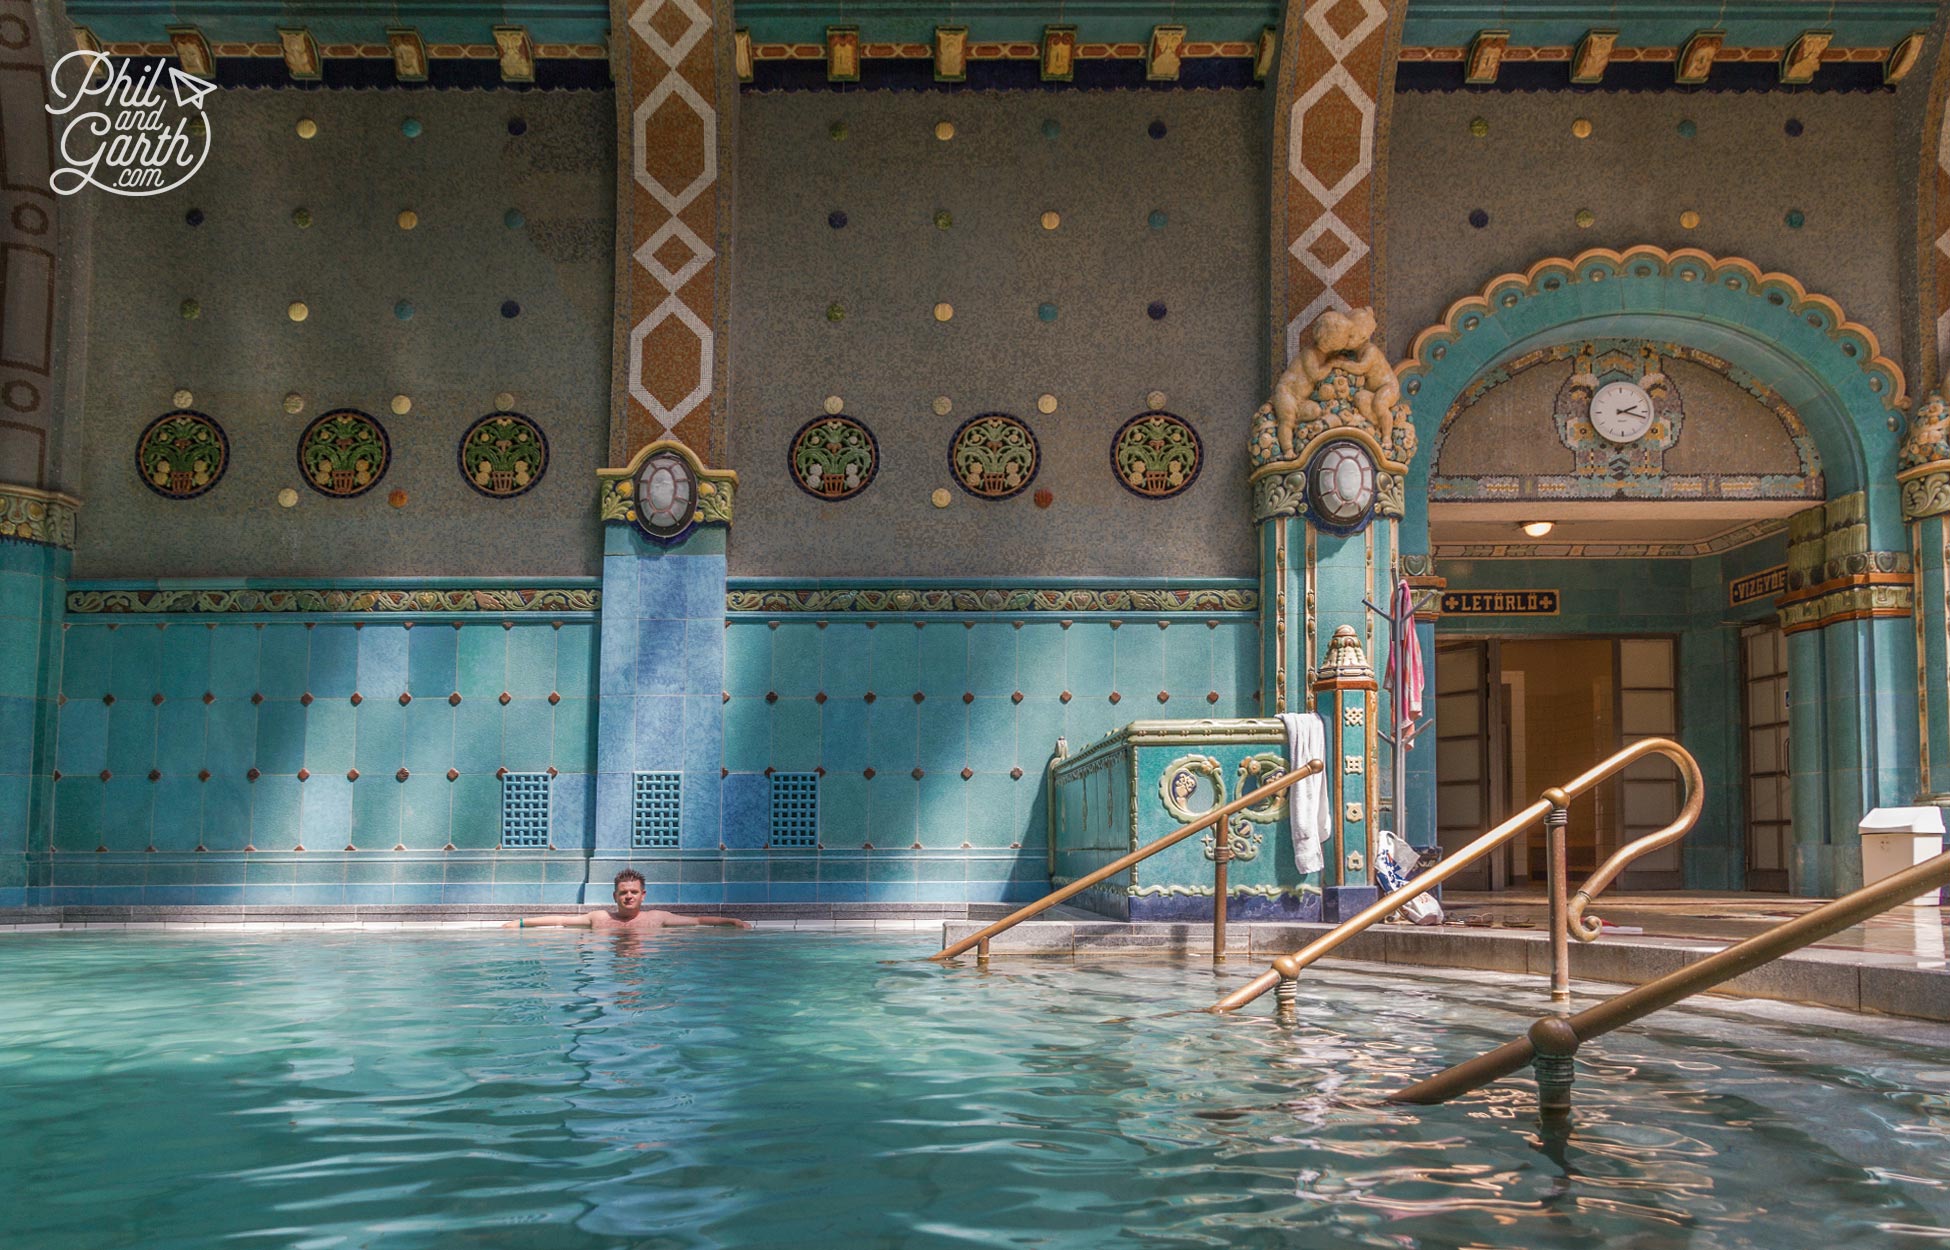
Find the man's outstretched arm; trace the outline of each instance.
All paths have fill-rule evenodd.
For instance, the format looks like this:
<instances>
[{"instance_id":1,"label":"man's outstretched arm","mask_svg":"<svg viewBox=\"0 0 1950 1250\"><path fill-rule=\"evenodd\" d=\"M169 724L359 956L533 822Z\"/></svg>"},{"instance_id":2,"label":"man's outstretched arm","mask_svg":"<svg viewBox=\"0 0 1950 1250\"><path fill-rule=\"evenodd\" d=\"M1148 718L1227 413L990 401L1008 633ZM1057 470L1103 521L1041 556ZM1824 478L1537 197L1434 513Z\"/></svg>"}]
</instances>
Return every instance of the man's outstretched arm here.
<instances>
[{"instance_id":1,"label":"man's outstretched arm","mask_svg":"<svg viewBox=\"0 0 1950 1250\"><path fill-rule=\"evenodd\" d=\"M551 927L592 927L594 916L599 913L591 912L572 915L563 915L532 917L527 917L505 923L502 927L507 928Z\"/></svg>"},{"instance_id":2,"label":"man's outstretched arm","mask_svg":"<svg viewBox=\"0 0 1950 1250\"><path fill-rule=\"evenodd\" d=\"M660 924L669 927L693 925L708 925L750 928L750 923L734 917L710 915L695 916L681 915L661 911L654 913Z\"/></svg>"}]
</instances>

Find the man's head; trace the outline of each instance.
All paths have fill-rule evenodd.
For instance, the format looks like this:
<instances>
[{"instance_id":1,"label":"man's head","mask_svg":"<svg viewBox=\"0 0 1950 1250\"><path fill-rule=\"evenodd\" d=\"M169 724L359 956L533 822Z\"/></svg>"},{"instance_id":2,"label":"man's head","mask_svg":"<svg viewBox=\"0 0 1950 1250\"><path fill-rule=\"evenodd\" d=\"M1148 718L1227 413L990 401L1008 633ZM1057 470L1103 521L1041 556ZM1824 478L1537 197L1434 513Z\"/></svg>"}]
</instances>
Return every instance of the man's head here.
<instances>
[{"instance_id":1,"label":"man's head","mask_svg":"<svg viewBox=\"0 0 1950 1250\"><path fill-rule=\"evenodd\" d=\"M615 875L613 886L613 896L620 916L626 920L632 918L640 911L645 896L645 881L642 875L635 870L626 868Z\"/></svg>"}]
</instances>

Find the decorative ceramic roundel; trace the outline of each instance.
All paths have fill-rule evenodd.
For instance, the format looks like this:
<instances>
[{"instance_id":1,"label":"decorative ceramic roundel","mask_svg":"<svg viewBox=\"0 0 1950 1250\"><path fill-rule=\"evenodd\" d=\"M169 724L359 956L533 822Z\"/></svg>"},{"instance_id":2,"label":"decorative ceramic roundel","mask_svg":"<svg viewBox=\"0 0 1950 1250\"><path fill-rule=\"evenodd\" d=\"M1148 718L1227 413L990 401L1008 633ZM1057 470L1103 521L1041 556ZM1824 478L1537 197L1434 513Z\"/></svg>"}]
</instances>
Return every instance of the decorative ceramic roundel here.
<instances>
[{"instance_id":1,"label":"decorative ceramic roundel","mask_svg":"<svg viewBox=\"0 0 1950 1250\"><path fill-rule=\"evenodd\" d=\"M1316 453L1306 471L1308 504L1317 525L1331 531L1355 533L1370 519L1376 496L1376 473L1374 463L1367 449L1353 439L1336 439L1326 444Z\"/></svg>"},{"instance_id":2,"label":"decorative ceramic roundel","mask_svg":"<svg viewBox=\"0 0 1950 1250\"><path fill-rule=\"evenodd\" d=\"M155 419L141 434L135 452L136 470L147 488L168 499L185 500L194 498L214 489L228 467L228 442L223 429L208 415L188 410L175 410Z\"/></svg>"},{"instance_id":3,"label":"decorative ceramic roundel","mask_svg":"<svg viewBox=\"0 0 1950 1250\"><path fill-rule=\"evenodd\" d=\"M1037 441L1028 426L1018 418L1002 413L984 413L969 419L958 428L950 444L949 457L951 472L960 488L980 499L999 500L1014 496L1028 487L1040 467Z\"/></svg>"},{"instance_id":4,"label":"decorative ceramic roundel","mask_svg":"<svg viewBox=\"0 0 1950 1250\"><path fill-rule=\"evenodd\" d=\"M321 414L306 427L299 440L298 459L300 470L309 487L329 497L352 498L368 491L383 478L390 461L390 444L385 429L373 417L354 409L340 409Z\"/></svg>"},{"instance_id":5,"label":"decorative ceramic roundel","mask_svg":"<svg viewBox=\"0 0 1950 1250\"><path fill-rule=\"evenodd\" d=\"M1123 424L1113 440L1110 457L1118 480L1128 491L1147 498L1166 499L1191 487L1202 466L1202 445L1191 425L1172 413L1158 411L1142 413Z\"/></svg>"},{"instance_id":6,"label":"decorative ceramic roundel","mask_svg":"<svg viewBox=\"0 0 1950 1250\"><path fill-rule=\"evenodd\" d=\"M506 411L493 413L476 421L463 435L458 452L460 468L469 485L479 493L496 498L510 498L525 493L539 482L547 468L549 453L547 439L538 425L525 415Z\"/></svg>"},{"instance_id":7,"label":"decorative ceramic roundel","mask_svg":"<svg viewBox=\"0 0 1950 1250\"><path fill-rule=\"evenodd\" d=\"M858 495L870 485L878 469L877 443L871 432L861 423L849 417L836 415L817 418L806 423L795 435L788 452L789 467L796 485L822 501L839 501Z\"/></svg>"},{"instance_id":8,"label":"decorative ceramic roundel","mask_svg":"<svg viewBox=\"0 0 1950 1250\"><path fill-rule=\"evenodd\" d=\"M635 506L633 519L640 529L651 538L662 543L675 542L693 527L696 512L697 482L689 462L675 452L663 451L651 456L638 472L634 485Z\"/></svg>"}]
</instances>

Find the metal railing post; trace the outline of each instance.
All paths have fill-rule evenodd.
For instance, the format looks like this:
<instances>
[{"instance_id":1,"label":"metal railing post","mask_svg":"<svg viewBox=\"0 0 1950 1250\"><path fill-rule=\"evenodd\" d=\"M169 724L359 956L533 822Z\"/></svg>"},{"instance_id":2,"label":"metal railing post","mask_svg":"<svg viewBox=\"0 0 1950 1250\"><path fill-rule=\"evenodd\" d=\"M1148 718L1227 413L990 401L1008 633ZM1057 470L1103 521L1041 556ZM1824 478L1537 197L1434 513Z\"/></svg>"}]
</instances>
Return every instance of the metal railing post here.
<instances>
[{"instance_id":1,"label":"metal railing post","mask_svg":"<svg viewBox=\"0 0 1950 1250\"><path fill-rule=\"evenodd\" d=\"M1553 1005L1569 1004L1569 979L1568 848L1568 798L1561 789L1551 788L1543 792L1543 798L1553 805L1545 821L1548 864L1548 904L1552 963L1551 968L1550 994Z\"/></svg>"},{"instance_id":2,"label":"metal railing post","mask_svg":"<svg viewBox=\"0 0 1950 1250\"><path fill-rule=\"evenodd\" d=\"M1232 854L1229 820L1222 820L1216 826L1214 854L1213 950L1212 957L1215 964L1223 963L1225 959L1228 887L1228 864Z\"/></svg>"}]
</instances>

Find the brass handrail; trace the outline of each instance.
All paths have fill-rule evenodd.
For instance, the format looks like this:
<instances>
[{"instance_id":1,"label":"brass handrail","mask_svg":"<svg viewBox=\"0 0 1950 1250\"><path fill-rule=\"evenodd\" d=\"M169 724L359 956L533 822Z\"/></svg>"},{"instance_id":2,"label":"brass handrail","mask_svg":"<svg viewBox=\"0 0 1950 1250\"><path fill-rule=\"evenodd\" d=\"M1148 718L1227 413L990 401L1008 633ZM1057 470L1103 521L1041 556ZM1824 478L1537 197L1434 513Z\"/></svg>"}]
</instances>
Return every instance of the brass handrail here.
<instances>
[{"instance_id":1,"label":"brass handrail","mask_svg":"<svg viewBox=\"0 0 1950 1250\"><path fill-rule=\"evenodd\" d=\"M1389 1095L1390 1101L1428 1105L1443 1102L1508 1075L1534 1060L1539 1062L1540 1100L1557 1094L1556 1110L1568 1108L1570 1061L1579 1045L1843 930L1927 892L1950 884L1950 852L1946 852L1675 971L1570 1016L1547 1016L1535 1022L1527 1035ZM1544 1061L1556 1059L1558 1090L1547 1090Z\"/></svg>"},{"instance_id":2,"label":"brass handrail","mask_svg":"<svg viewBox=\"0 0 1950 1250\"><path fill-rule=\"evenodd\" d=\"M1563 824L1554 825L1552 901L1554 964L1566 964L1561 926L1575 914L1582 924L1582 907L1632 859L1676 840L1695 825L1703 805L1703 783L1698 764L1682 746L1668 738L1647 738L1628 746L1562 786L1545 790L1543 796L1407 883L1403 888L1383 897L1295 953L1273 960L1269 970L1215 1004L1210 1010L1220 1012L1239 1009L1300 972L1413 899L1437 887L1538 820L1568 807L1569 802L1641 758L1655 753L1665 755L1678 765L1686 784L1686 797L1678 817L1663 829L1632 842L1611 856L1578 893L1579 902L1570 911L1558 905L1563 881L1561 863ZM1568 969L1554 968L1553 983L1568 982Z\"/></svg>"},{"instance_id":3,"label":"brass handrail","mask_svg":"<svg viewBox=\"0 0 1950 1250\"><path fill-rule=\"evenodd\" d=\"M978 946L982 955L986 955L990 938L1165 849L1279 793L1303 779L1325 770L1321 760L1313 760L1240 798L1207 813L1171 834L1143 846L1047 895L937 953L930 959L943 962ZM1215 954L1223 951L1225 899L1223 893L1215 888ZM1224 856L1215 861L1215 873L1223 883ZM1229 831L1219 839L1222 853L1230 837Z\"/></svg>"}]
</instances>

